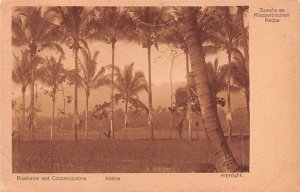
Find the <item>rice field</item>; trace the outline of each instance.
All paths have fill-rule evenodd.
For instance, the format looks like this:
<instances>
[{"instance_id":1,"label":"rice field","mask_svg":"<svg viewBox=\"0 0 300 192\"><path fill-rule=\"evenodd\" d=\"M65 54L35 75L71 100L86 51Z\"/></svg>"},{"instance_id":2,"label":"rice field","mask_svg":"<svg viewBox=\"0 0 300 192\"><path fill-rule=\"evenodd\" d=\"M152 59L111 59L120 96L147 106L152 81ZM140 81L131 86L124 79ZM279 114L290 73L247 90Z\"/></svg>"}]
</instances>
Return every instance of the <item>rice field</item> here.
<instances>
[{"instance_id":1,"label":"rice field","mask_svg":"<svg viewBox=\"0 0 300 192\"><path fill-rule=\"evenodd\" d=\"M13 141L12 148L12 163L13 173L153 173L157 172L164 173L180 173L203 172L216 172L209 152L209 147L205 137L202 136L197 139L193 139L192 141L175 139L157 139L153 141L146 139L118 139L114 140L102 139L80 140L76 141L72 140L59 140L17 141ZM231 141L228 141L230 148L239 164L242 165L242 148L240 140L237 138ZM247 171L249 164L249 138L244 139L244 163Z\"/></svg>"}]
</instances>

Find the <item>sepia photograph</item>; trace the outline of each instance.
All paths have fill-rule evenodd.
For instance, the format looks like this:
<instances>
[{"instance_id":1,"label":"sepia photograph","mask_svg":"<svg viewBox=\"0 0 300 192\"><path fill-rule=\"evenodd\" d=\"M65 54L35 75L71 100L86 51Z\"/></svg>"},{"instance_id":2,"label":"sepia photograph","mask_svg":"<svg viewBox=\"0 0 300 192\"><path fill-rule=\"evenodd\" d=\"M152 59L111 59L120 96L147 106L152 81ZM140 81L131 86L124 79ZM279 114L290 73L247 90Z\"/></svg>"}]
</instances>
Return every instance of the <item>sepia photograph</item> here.
<instances>
[{"instance_id":1,"label":"sepia photograph","mask_svg":"<svg viewBox=\"0 0 300 192\"><path fill-rule=\"evenodd\" d=\"M130 0L42 1L0 0L0 171L0 191L7 192L41 191L66 192L80 191L131 192L178 192L182 191L199 192L250 192L254 191L275 192L300 192L300 117L300 64L300 21L300 0L275 1L271 0L252 1L246 0L208 1L182 0Z\"/></svg>"},{"instance_id":2,"label":"sepia photograph","mask_svg":"<svg viewBox=\"0 0 300 192\"><path fill-rule=\"evenodd\" d=\"M15 6L12 8L11 25L12 134L12 173L185 173L250 172L250 111L249 62L249 6L209 6L205 7L136 6Z\"/></svg>"},{"instance_id":3,"label":"sepia photograph","mask_svg":"<svg viewBox=\"0 0 300 192\"><path fill-rule=\"evenodd\" d=\"M12 16L12 79L13 83L12 102L12 143L12 172L17 173L66 173L70 172L103 173L107 172L144 173L161 172L165 173L188 172L240 172L249 171L250 109L248 27L248 6L184 7L85 7L81 6L65 7L31 7L13 7Z\"/></svg>"}]
</instances>

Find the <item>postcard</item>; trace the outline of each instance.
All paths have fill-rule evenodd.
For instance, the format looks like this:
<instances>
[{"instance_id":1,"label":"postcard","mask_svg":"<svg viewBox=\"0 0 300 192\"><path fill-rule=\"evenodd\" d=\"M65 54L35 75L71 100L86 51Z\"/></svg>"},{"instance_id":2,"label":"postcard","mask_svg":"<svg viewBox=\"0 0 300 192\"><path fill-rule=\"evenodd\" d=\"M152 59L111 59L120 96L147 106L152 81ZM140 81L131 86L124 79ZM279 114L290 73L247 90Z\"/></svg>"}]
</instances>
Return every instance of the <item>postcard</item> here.
<instances>
[{"instance_id":1,"label":"postcard","mask_svg":"<svg viewBox=\"0 0 300 192\"><path fill-rule=\"evenodd\" d=\"M300 1L295 0L279 1L193 1L74 1L5 1L1 1L1 145L1 191L155 191L300 191L300 131L299 127L300 103L300 64Z\"/></svg>"}]
</instances>

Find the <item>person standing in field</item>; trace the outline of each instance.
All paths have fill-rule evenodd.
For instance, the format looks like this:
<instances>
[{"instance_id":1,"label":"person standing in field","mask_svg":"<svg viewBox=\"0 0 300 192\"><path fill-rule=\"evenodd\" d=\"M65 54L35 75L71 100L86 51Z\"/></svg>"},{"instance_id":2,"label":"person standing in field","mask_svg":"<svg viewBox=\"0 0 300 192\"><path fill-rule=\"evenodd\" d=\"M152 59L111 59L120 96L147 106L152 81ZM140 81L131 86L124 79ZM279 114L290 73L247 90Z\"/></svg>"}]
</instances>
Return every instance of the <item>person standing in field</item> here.
<instances>
[{"instance_id":1,"label":"person standing in field","mask_svg":"<svg viewBox=\"0 0 300 192\"><path fill-rule=\"evenodd\" d=\"M229 140L231 140L232 134L232 117L231 110L228 110L226 114L226 119L228 127L229 136Z\"/></svg>"}]
</instances>

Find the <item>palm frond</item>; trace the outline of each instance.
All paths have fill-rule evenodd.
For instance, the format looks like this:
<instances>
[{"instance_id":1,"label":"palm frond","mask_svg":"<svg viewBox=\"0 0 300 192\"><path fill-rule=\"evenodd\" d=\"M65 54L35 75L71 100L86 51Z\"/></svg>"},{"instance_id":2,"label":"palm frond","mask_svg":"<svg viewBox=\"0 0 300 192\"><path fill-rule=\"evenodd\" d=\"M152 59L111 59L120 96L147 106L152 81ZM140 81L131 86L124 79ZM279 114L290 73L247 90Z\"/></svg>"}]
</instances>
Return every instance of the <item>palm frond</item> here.
<instances>
[{"instance_id":1,"label":"palm frond","mask_svg":"<svg viewBox=\"0 0 300 192\"><path fill-rule=\"evenodd\" d=\"M135 73L133 68L134 64L132 63L130 64L125 66L123 71L121 71L118 67L116 71L115 87L119 92L120 95L118 97L123 99L131 103L133 102L133 98L136 98L136 96L139 92L144 91L148 92L148 85L146 81L145 77L142 71L136 71ZM121 98L120 94L121 95L123 96Z\"/></svg>"}]
</instances>

